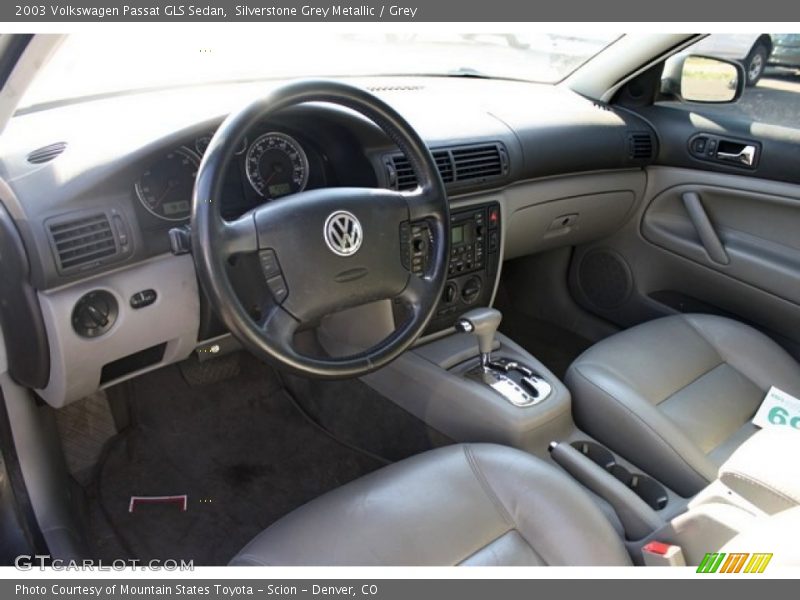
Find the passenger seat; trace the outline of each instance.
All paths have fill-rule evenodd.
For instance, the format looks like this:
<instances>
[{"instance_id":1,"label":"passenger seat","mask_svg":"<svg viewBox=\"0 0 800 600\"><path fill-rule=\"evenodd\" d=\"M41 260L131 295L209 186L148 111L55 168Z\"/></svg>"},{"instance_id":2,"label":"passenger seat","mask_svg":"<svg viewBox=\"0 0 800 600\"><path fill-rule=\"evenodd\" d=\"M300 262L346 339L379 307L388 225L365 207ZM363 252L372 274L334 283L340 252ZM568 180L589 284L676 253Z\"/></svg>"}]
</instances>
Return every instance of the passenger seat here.
<instances>
[{"instance_id":1,"label":"passenger seat","mask_svg":"<svg viewBox=\"0 0 800 600\"><path fill-rule=\"evenodd\" d=\"M576 359L566 374L566 383L572 394L574 418L579 427L613 450L685 497L691 496L716 478L719 465L757 429L750 421L772 385L800 398L800 365L771 339L750 327L726 318L699 314L688 314L665 317L636 326L597 343Z\"/></svg>"}]
</instances>

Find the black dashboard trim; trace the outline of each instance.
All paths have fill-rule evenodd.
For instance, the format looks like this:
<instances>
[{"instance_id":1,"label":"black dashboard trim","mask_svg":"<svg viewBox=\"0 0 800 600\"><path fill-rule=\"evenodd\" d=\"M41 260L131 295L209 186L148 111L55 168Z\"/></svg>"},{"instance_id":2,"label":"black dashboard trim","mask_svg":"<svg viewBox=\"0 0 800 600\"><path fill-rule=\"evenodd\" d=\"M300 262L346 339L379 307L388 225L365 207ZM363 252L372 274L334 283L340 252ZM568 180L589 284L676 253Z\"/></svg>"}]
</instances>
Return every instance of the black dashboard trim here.
<instances>
[{"instance_id":1,"label":"black dashboard trim","mask_svg":"<svg viewBox=\"0 0 800 600\"><path fill-rule=\"evenodd\" d=\"M17 64L21 56L25 51L33 38L33 34L20 34L11 36L6 48L0 59L0 88L4 87L6 83Z\"/></svg>"},{"instance_id":2,"label":"black dashboard trim","mask_svg":"<svg viewBox=\"0 0 800 600\"><path fill-rule=\"evenodd\" d=\"M46 330L36 292L30 283L30 271L28 259L22 239L13 219L0 201L0 271L3 275L0 279L0 321L6 346L9 374L15 382L30 388L43 388L48 384L50 373L50 353Z\"/></svg>"}]
</instances>

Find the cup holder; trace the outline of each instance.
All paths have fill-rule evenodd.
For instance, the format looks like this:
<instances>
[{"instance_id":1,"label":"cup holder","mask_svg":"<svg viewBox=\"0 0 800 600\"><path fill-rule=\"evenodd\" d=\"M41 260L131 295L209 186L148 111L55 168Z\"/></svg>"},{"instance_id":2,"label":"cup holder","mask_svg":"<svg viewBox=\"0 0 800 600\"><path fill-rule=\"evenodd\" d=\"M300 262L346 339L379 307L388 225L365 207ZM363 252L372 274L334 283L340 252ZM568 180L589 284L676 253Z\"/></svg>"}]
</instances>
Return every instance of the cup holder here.
<instances>
[{"instance_id":1,"label":"cup holder","mask_svg":"<svg viewBox=\"0 0 800 600\"><path fill-rule=\"evenodd\" d=\"M625 467L617 463L613 454L607 449L598 443L587 441L572 442L573 447L610 473L617 479L633 491L647 504L655 510L660 510L666 507L668 500L668 496L664 487L659 483L647 475L631 472Z\"/></svg>"},{"instance_id":2,"label":"cup holder","mask_svg":"<svg viewBox=\"0 0 800 600\"><path fill-rule=\"evenodd\" d=\"M609 470L616 465L616 461L614 455L607 449L598 443L586 441L574 442L572 446L585 455L597 464L606 469Z\"/></svg>"}]
</instances>

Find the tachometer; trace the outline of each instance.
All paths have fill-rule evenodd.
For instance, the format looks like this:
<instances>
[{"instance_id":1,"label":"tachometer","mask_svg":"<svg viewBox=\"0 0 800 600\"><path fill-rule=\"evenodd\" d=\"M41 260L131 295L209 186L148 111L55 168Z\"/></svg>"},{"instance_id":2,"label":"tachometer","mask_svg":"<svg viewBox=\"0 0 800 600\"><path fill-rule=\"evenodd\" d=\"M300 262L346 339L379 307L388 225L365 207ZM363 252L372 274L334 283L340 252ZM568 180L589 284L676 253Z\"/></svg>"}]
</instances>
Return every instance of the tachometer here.
<instances>
[{"instance_id":1,"label":"tachometer","mask_svg":"<svg viewBox=\"0 0 800 600\"><path fill-rule=\"evenodd\" d=\"M258 137L249 148L245 161L247 177L255 191L262 196L271 199L302 191L308 183L309 169L307 156L301 146L294 138L282 133L271 132Z\"/></svg>"},{"instance_id":2,"label":"tachometer","mask_svg":"<svg viewBox=\"0 0 800 600\"><path fill-rule=\"evenodd\" d=\"M171 221L178 221L186 219L189 215L191 210L191 198L199 164L199 159L191 150L181 147L169 153L148 168L140 177L135 186L136 193L141 203L150 213L159 218Z\"/></svg>"}]
</instances>

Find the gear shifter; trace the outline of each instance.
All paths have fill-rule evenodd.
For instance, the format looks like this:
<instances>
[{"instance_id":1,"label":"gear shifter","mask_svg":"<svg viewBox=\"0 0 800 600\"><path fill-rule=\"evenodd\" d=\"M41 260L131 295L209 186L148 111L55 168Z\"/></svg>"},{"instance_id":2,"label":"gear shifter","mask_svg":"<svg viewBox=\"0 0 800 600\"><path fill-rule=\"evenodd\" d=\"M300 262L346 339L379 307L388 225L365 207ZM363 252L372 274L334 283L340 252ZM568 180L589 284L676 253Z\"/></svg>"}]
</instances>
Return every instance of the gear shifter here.
<instances>
[{"instance_id":1,"label":"gear shifter","mask_svg":"<svg viewBox=\"0 0 800 600\"><path fill-rule=\"evenodd\" d=\"M502 320L502 314L498 310L487 307L477 308L466 313L459 318L455 325L456 330L460 332L474 334L478 339L478 343L482 368L489 369L491 361L491 353L494 342L495 334Z\"/></svg>"},{"instance_id":2,"label":"gear shifter","mask_svg":"<svg viewBox=\"0 0 800 600\"><path fill-rule=\"evenodd\" d=\"M487 385L514 405L521 407L533 406L546 399L552 391L552 386L531 369L513 360L503 359L493 361L491 355L496 332L502 320L502 315L498 310L487 307L482 307L467 312L456 321L455 326L457 331L474 335L478 338L480 357L480 365L466 373L467 377Z\"/></svg>"}]
</instances>

